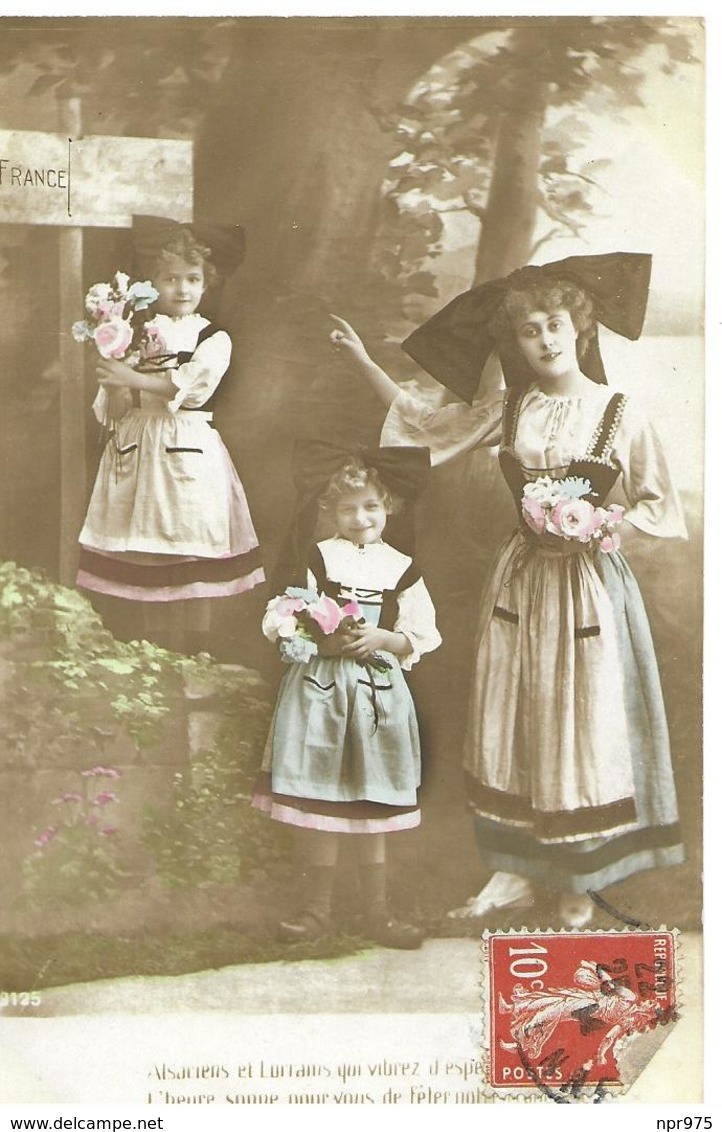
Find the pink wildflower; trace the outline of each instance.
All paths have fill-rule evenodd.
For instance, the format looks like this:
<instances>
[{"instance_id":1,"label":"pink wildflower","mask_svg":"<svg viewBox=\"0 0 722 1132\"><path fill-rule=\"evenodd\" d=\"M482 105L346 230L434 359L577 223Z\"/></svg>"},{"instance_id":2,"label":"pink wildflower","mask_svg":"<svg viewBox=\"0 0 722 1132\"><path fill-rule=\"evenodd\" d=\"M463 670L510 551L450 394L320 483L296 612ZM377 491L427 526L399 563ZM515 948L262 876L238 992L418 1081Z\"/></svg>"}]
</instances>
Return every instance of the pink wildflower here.
<instances>
[{"instance_id":1,"label":"pink wildflower","mask_svg":"<svg viewBox=\"0 0 722 1132\"><path fill-rule=\"evenodd\" d=\"M45 848L53 839L57 833L57 827L50 826L40 832L34 842L35 846L40 849Z\"/></svg>"},{"instance_id":2,"label":"pink wildflower","mask_svg":"<svg viewBox=\"0 0 722 1132\"><path fill-rule=\"evenodd\" d=\"M118 802L119 799L116 793L112 791L100 791L95 797L92 804L103 806L113 802Z\"/></svg>"},{"instance_id":3,"label":"pink wildflower","mask_svg":"<svg viewBox=\"0 0 722 1132\"><path fill-rule=\"evenodd\" d=\"M99 835L104 836L111 836L117 832L117 827L109 827L103 827L98 830Z\"/></svg>"},{"instance_id":4,"label":"pink wildflower","mask_svg":"<svg viewBox=\"0 0 722 1132\"><path fill-rule=\"evenodd\" d=\"M122 775L122 771L112 768L108 768L101 766L97 766L95 767L81 772L81 777L105 777L113 779L119 779Z\"/></svg>"},{"instance_id":5,"label":"pink wildflower","mask_svg":"<svg viewBox=\"0 0 722 1132\"><path fill-rule=\"evenodd\" d=\"M55 805L73 802L77 802L79 803L83 801L82 795L77 792L65 792L53 800L52 804Z\"/></svg>"}]
</instances>

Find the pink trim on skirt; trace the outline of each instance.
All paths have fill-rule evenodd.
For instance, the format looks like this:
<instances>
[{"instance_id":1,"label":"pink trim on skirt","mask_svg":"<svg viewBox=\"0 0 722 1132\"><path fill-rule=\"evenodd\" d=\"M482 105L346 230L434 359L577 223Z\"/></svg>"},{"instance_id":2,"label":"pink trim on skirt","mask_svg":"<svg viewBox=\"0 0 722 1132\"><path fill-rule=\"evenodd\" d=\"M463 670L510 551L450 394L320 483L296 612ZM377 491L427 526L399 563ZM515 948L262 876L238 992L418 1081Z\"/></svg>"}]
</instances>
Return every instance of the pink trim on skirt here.
<instances>
[{"instance_id":1,"label":"pink trim on skirt","mask_svg":"<svg viewBox=\"0 0 722 1132\"><path fill-rule=\"evenodd\" d=\"M244 577L218 583L196 582L180 586L164 587L133 586L99 578L84 571L78 571L76 582L78 587L100 593L133 601L160 602L168 602L186 599L224 597L243 593L266 581L263 568L259 567Z\"/></svg>"},{"instance_id":2,"label":"pink trim on skirt","mask_svg":"<svg viewBox=\"0 0 722 1132\"><path fill-rule=\"evenodd\" d=\"M385 818L350 818L327 814L315 814L307 810L302 810L276 802L267 794L256 794L252 797L251 805L274 820L299 827L341 833L364 834L374 834L398 831L413 828L420 824L421 817L419 809Z\"/></svg>"}]
</instances>

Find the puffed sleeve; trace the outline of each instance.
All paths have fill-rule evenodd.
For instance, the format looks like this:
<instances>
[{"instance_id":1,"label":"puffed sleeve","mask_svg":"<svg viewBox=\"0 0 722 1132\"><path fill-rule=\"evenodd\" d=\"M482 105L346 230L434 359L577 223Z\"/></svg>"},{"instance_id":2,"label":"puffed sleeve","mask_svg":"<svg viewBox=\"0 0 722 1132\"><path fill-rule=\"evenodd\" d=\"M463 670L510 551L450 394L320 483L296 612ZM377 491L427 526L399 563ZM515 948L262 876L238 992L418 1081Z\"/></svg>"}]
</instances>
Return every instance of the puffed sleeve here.
<instances>
[{"instance_id":1,"label":"puffed sleeve","mask_svg":"<svg viewBox=\"0 0 722 1132\"><path fill-rule=\"evenodd\" d=\"M412 652L399 658L400 666L407 671L416 663L423 654L435 650L443 641L436 627L434 605L422 578L418 578L414 583L398 594L398 614L393 631L402 633L409 641L412 647Z\"/></svg>"},{"instance_id":2,"label":"puffed sleeve","mask_svg":"<svg viewBox=\"0 0 722 1132\"><path fill-rule=\"evenodd\" d=\"M169 411L174 412L181 408L201 408L216 390L230 363L232 346L230 336L224 331L217 331L198 345L190 360L169 371L169 375L178 392L168 403Z\"/></svg>"},{"instance_id":3,"label":"puffed sleeve","mask_svg":"<svg viewBox=\"0 0 722 1132\"><path fill-rule=\"evenodd\" d=\"M434 407L402 390L390 406L382 430L380 442L382 446L412 445L430 448L432 465L446 462L479 446L492 446L500 443L503 402L503 393L498 391L471 405L457 401L438 407Z\"/></svg>"},{"instance_id":4,"label":"puffed sleeve","mask_svg":"<svg viewBox=\"0 0 722 1132\"><path fill-rule=\"evenodd\" d=\"M673 484L665 454L659 437L652 425L633 404L628 402L622 415L613 444L612 457L621 466L623 488L630 505L624 517L640 530L653 536L671 538L687 538L687 530L680 498Z\"/></svg>"}]
</instances>

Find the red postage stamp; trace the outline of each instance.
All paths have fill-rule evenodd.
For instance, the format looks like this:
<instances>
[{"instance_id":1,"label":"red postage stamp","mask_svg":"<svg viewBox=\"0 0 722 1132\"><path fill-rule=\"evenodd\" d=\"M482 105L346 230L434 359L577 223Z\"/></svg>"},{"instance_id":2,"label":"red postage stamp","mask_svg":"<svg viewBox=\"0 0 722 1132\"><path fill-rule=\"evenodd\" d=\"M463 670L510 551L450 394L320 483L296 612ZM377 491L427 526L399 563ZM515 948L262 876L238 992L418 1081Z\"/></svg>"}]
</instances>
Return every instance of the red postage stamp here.
<instances>
[{"instance_id":1,"label":"red postage stamp","mask_svg":"<svg viewBox=\"0 0 722 1132\"><path fill-rule=\"evenodd\" d=\"M484 935L484 984L488 1059L488 1083L494 1091L537 1089L556 1100L555 1089L562 1095L593 1088L600 1096L604 1090L623 1091L642 1067L633 1055L635 1039L653 1034L652 1042L646 1041L646 1062L678 1015L676 936L671 931L515 932Z\"/></svg>"}]
</instances>

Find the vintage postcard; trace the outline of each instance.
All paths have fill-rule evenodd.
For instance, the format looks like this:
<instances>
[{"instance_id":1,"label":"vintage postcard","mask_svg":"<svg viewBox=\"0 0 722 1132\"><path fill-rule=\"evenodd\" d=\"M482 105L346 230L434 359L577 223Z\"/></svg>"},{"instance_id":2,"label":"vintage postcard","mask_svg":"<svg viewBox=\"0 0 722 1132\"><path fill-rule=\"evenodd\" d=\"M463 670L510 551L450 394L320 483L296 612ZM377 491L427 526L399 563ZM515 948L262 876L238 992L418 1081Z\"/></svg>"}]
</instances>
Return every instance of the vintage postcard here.
<instances>
[{"instance_id":1,"label":"vintage postcard","mask_svg":"<svg viewBox=\"0 0 722 1132\"><path fill-rule=\"evenodd\" d=\"M703 1099L702 726L706 24L701 15L3 16L0 20L0 253L4 485L0 498L0 877L0 1101L9 1104L120 1104L213 1107L278 1104L700 1103Z\"/></svg>"}]
</instances>

